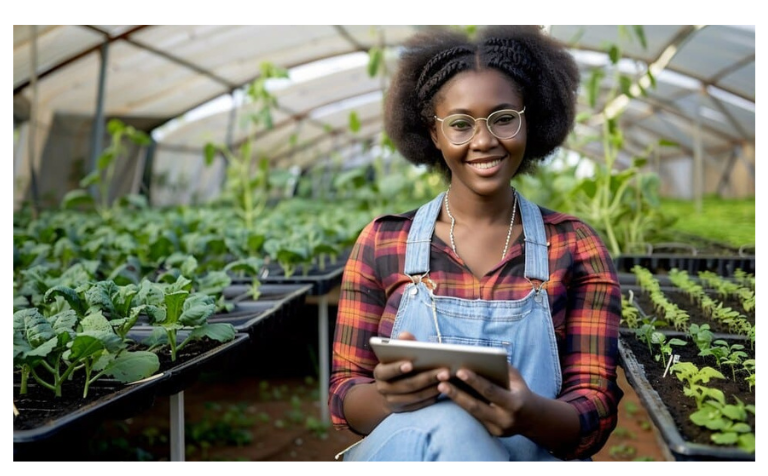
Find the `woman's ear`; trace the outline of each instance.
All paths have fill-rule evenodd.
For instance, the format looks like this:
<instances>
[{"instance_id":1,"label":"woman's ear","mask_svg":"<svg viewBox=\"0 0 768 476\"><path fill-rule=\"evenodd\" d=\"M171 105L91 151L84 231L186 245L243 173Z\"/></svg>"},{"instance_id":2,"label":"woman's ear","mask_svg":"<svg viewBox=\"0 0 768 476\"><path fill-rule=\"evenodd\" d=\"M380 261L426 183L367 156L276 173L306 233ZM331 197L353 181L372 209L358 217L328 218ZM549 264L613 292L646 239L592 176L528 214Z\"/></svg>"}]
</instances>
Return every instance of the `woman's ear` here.
<instances>
[{"instance_id":1,"label":"woman's ear","mask_svg":"<svg viewBox=\"0 0 768 476\"><path fill-rule=\"evenodd\" d=\"M436 126L437 125L433 124L430 127L430 135L433 142L433 143L438 150L442 150L439 144Z\"/></svg>"}]
</instances>

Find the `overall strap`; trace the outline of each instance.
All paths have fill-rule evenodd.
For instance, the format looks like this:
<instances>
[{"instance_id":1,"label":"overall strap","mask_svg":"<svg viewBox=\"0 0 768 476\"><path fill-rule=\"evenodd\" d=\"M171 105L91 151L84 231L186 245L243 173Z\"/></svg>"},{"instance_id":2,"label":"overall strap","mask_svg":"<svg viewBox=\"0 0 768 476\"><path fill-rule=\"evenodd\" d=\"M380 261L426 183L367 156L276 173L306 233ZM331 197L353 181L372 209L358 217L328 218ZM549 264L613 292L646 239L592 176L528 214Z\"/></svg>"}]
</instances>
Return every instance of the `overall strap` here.
<instances>
[{"instance_id":1,"label":"overall strap","mask_svg":"<svg viewBox=\"0 0 768 476\"><path fill-rule=\"evenodd\" d=\"M525 269L524 276L529 279L535 279L545 282L549 280L549 266L547 240L542 216L539 207L526 199L518 192L518 201L521 211L525 245Z\"/></svg>"},{"instance_id":2,"label":"overall strap","mask_svg":"<svg viewBox=\"0 0 768 476\"><path fill-rule=\"evenodd\" d=\"M441 192L436 198L420 207L415 216L407 238L405 264L404 274L411 276L420 276L429 272L429 263L431 242L436 220L441 208L445 192Z\"/></svg>"}]
</instances>

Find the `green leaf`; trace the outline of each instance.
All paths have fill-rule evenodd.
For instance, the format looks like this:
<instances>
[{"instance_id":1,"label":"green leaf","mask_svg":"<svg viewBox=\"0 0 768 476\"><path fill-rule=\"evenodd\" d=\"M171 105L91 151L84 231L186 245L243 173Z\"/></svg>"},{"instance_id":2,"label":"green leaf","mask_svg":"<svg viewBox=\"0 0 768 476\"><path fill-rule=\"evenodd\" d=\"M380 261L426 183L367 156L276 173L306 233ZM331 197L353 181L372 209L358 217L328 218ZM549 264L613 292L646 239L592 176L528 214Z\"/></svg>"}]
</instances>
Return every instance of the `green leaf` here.
<instances>
[{"instance_id":1,"label":"green leaf","mask_svg":"<svg viewBox=\"0 0 768 476\"><path fill-rule=\"evenodd\" d=\"M126 126L121 120L117 119L111 119L107 125L107 132L111 135L115 135L123 132L126 130Z\"/></svg>"},{"instance_id":2,"label":"green leaf","mask_svg":"<svg viewBox=\"0 0 768 476\"><path fill-rule=\"evenodd\" d=\"M86 304L72 288L64 286L55 286L46 291L44 297L44 301L48 303L53 302L55 296L62 296L67 302L73 311L77 313L78 316L84 316L87 310Z\"/></svg>"},{"instance_id":3,"label":"green leaf","mask_svg":"<svg viewBox=\"0 0 768 476\"><path fill-rule=\"evenodd\" d=\"M165 329L158 327L154 327L150 335L143 339L141 343L149 347L151 347L168 343L168 335Z\"/></svg>"},{"instance_id":4,"label":"green leaf","mask_svg":"<svg viewBox=\"0 0 768 476\"><path fill-rule=\"evenodd\" d=\"M655 76L649 71L646 73L649 78L650 82L652 88L656 89L657 85Z\"/></svg>"},{"instance_id":5,"label":"green leaf","mask_svg":"<svg viewBox=\"0 0 768 476\"><path fill-rule=\"evenodd\" d=\"M190 255L190 256L186 257L180 268L181 274L185 276L194 276L198 266L198 263L195 257Z\"/></svg>"},{"instance_id":6,"label":"green leaf","mask_svg":"<svg viewBox=\"0 0 768 476\"><path fill-rule=\"evenodd\" d=\"M20 332L32 347L38 347L56 335L49 321L35 308L18 311L13 315L14 327L14 331Z\"/></svg>"},{"instance_id":7,"label":"green leaf","mask_svg":"<svg viewBox=\"0 0 768 476\"><path fill-rule=\"evenodd\" d=\"M143 210L148 208L149 204L146 196L139 194L132 193L124 196L120 198L120 202L122 206L131 206L139 210Z\"/></svg>"},{"instance_id":8,"label":"green leaf","mask_svg":"<svg viewBox=\"0 0 768 476\"><path fill-rule=\"evenodd\" d=\"M619 76L619 83L621 92L630 98L634 96L631 91L631 87L633 83L631 78L624 75Z\"/></svg>"},{"instance_id":9,"label":"green leaf","mask_svg":"<svg viewBox=\"0 0 768 476\"><path fill-rule=\"evenodd\" d=\"M116 292L116 287L113 281L101 281L96 283L85 292L85 299L90 308L94 308L114 314L116 310L112 301L112 294Z\"/></svg>"},{"instance_id":10,"label":"green leaf","mask_svg":"<svg viewBox=\"0 0 768 476\"><path fill-rule=\"evenodd\" d=\"M114 161L116 157L115 153L111 150L107 150L100 155L97 161L97 170L102 171L111 165Z\"/></svg>"},{"instance_id":11,"label":"green leaf","mask_svg":"<svg viewBox=\"0 0 768 476\"><path fill-rule=\"evenodd\" d=\"M102 313L103 312L99 311L85 316L81 321L81 325L84 331L91 331L112 332L112 326L110 323Z\"/></svg>"},{"instance_id":12,"label":"green leaf","mask_svg":"<svg viewBox=\"0 0 768 476\"><path fill-rule=\"evenodd\" d=\"M199 279L197 292L203 294L214 296L220 294L223 290L230 285L232 281L228 274L224 271L211 271Z\"/></svg>"},{"instance_id":13,"label":"green leaf","mask_svg":"<svg viewBox=\"0 0 768 476\"><path fill-rule=\"evenodd\" d=\"M72 361L80 360L91 356L105 348L102 340L92 335L82 333L76 336L72 344L71 351L69 358Z\"/></svg>"},{"instance_id":14,"label":"green leaf","mask_svg":"<svg viewBox=\"0 0 768 476\"><path fill-rule=\"evenodd\" d=\"M367 70L369 77L375 77L377 74L382 63L383 57L383 52L380 48L376 47L372 47L368 52L369 56L369 62L368 60Z\"/></svg>"},{"instance_id":15,"label":"green leaf","mask_svg":"<svg viewBox=\"0 0 768 476\"><path fill-rule=\"evenodd\" d=\"M593 113L589 111L582 111L577 114L575 121L577 123L583 123L590 119L593 115Z\"/></svg>"},{"instance_id":16,"label":"green leaf","mask_svg":"<svg viewBox=\"0 0 768 476\"><path fill-rule=\"evenodd\" d=\"M99 170L94 170L87 175L82 179L80 180L79 185L82 188L88 188L89 186L99 184L101 181L101 174Z\"/></svg>"},{"instance_id":17,"label":"green leaf","mask_svg":"<svg viewBox=\"0 0 768 476\"><path fill-rule=\"evenodd\" d=\"M59 339L56 337L54 337L35 348L29 348L24 354L25 357L46 357L58 347ZM14 341L14 349L16 349L15 340Z\"/></svg>"},{"instance_id":18,"label":"green leaf","mask_svg":"<svg viewBox=\"0 0 768 476\"><path fill-rule=\"evenodd\" d=\"M117 380L123 383L129 383L146 378L154 374L159 369L160 365L157 354L147 351L137 351L135 352L123 352L116 357L107 368L105 373L112 376Z\"/></svg>"},{"instance_id":19,"label":"green leaf","mask_svg":"<svg viewBox=\"0 0 768 476\"><path fill-rule=\"evenodd\" d=\"M263 265L263 261L261 258L253 257L249 257L247 258L231 262L226 265L224 269L226 271L239 272L244 272L248 275L257 276ZM261 237L263 243L263 234Z\"/></svg>"},{"instance_id":20,"label":"green leaf","mask_svg":"<svg viewBox=\"0 0 768 476\"><path fill-rule=\"evenodd\" d=\"M215 304L212 299L208 296L200 294L193 294L183 303L183 311L179 319L180 323L186 326L198 327L205 324L208 317L214 313L215 309Z\"/></svg>"},{"instance_id":21,"label":"green leaf","mask_svg":"<svg viewBox=\"0 0 768 476\"><path fill-rule=\"evenodd\" d=\"M616 64L620 61L621 57L621 51L618 45L612 44L609 49L608 53L612 64Z\"/></svg>"},{"instance_id":22,"label":"green leaf","mask_svg":"<svg viewBox=\"0 0 768 476\"><path fill-rule=\"evenodd\" d=\"M740 435L739 434L738 443L738 447L743 450L749 453L754 453L756 448L755 436L752 432Z\"/></svg>"},{"instance_id":23,"label":"green leaf","mask_svg":"<svg viewBox=\"0 0 768 476\"><path fill-rule=\"evenodd\" d=\"M587 96L588 102L591 108L595 108L596 106L598 96L599 98L600 85L605 73L601 68L592 70L589 78L587 91L588 97Z\"/></svg>"},{"instance_id":24,"label":"green leaf","mask_svg":"<svg viewBox=\"0 0 768 476\"><path fill-rule=\"evenodd\" d=\"M166 309L166 318L162 325L174 324L177 323L182 312L182 307L189 293L187 290L180 290L169 293L166 293L164 297Z\"/></svg>"},{"instance_id":25,"label":"green leaf","mask_svg":"<svg viewBox=\"0 0 768 476\"><path fill-rule=\"evenodd\" d=\"M140 146L149 146L152 142L151 136L144 132L131 127L129 133L129 139L136 144Z\"/></svg>"},{"instance_id":26,"label":"green leaf","mask_svg":"<svg viewBox=\"0 0 768 476\"><path fill-rule=\"evenodd\" d=\"M48 320L55 334L74 332L76 326L78 322L78 317L74 310L68 309L48 318Z\"/></svg>"},{"instance_id":27,"label":"green leaf","mask_svg":"<svg viewBox=\"0 0 768 476\"><path fill-rule=\"evenodd\" d=\"M73 209L82 206L92 208L94 204L93 197L85 190L78 189L67 192L62 199L61 206L62 209Z\"/></svg>"},{"instance_id":28,"label":"green leaf","mask_svg":"<svg viewBox=\"0 0 768 476\"><path fill-rule=\"evenodd\" d=\"M637 38L638 38L643 49L647 49L647 43L643 26L641 25L633 25L633 30Z\"/></svg>"},{"instance_id":29,"label":"green leaf","mask_svg":"<svg viewBox=\"0 0 768 476\"><path fill-rule=\"evenodd\" d=\"M234 339L236 332L235 327L228 323L214 323L212 324L208 324L194 329L190 335L190 340L195 340L206 337L219 342L226 342Z\"/></svg>"},{"instance_id":30,"label":"green leaf","mask_svg":"<svg viewBox=\"0 0 768 476\"><path fill-rule=\"evenodd\" d=\"M356 111L351 111L349 115L349 130L354 133L356 133L360 131L361 125L358 115Z\"/></svg>"},{"instance_id":31,"label":"green leaf","mask_svg":"<svg viewBox=\"0 0 768 476\"><path fill-rule=\"evenodd\" d=\"M715 443L721 445L733 445L737 443L738 435L737 433L716 433L711 436L711 440Z\"/></svg>"},{"instance_id":32,"label":"green leaf","mask_svg":"<svg viewBox=\"0 0 768 476\"><path fill-rule=\"evenodd\" d=\"M217 153L217 147L212 143L207 143L204 147L204 157L205 165L208 166L212 165Z\"/></svg>"}]
</instances>

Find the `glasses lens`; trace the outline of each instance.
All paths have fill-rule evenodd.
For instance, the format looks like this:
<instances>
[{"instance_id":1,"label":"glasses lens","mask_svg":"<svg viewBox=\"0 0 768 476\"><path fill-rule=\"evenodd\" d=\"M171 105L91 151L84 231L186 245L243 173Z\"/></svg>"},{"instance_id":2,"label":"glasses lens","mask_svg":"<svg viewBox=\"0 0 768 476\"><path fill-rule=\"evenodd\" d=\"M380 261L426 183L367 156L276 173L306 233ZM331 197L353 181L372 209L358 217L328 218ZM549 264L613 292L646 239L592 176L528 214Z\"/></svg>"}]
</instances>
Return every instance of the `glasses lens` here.
<instances>
[{"instance_id":1,"label":"glasses lens","mask_svg":"<svg viewBox=\"0 0 768 476\"><path fill-rule=\"evenodd\" d=\"M443 121L442 126L443 132L448 139L450 141L455 144L460 144L468 141L474 136L475 120L470 116L461 114L457 114L446 117Z\"/></svg>"},{"instance_id":2,"label":"glasses lens","mask_svg":"<svg viewBox=\"0 0 768 476\"><path fill-rule=\"evenodd\" d=\"M488 125L490 130L497 138L504 139L508 139L514 137L519 131L521 127L521 118L519 112L512 110L502 110L491 114L488 118Z\"/></svg>"}]
</instances>

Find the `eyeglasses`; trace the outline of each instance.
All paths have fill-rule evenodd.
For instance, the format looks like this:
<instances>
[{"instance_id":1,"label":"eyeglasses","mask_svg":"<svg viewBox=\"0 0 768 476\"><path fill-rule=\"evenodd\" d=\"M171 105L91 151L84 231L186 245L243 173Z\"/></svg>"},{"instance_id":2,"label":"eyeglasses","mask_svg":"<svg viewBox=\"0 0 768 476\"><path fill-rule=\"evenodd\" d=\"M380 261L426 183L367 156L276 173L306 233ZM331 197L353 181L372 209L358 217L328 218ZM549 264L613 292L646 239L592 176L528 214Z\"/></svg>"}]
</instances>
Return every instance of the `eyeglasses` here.
<instances>
[{"instance_id":1,"label":"eyeglasses","mask_svg":"<svg viewBox=\"0 0 768 476\"><path fill-rule=\"evenodd\" d=\"M511 139L517 135L520 131L522 122L521 117L525 110L525 106L522 111L518 111L510 109L496 111L485 118L477 118L464 114L455 114L442 118L434 116L435 120L441 122L441 129L446 138L454 145L462 145L473 139L478 130L477 121L485 121L489 131L492 135L501 140Z\"/></svg>"}]
</instances>

